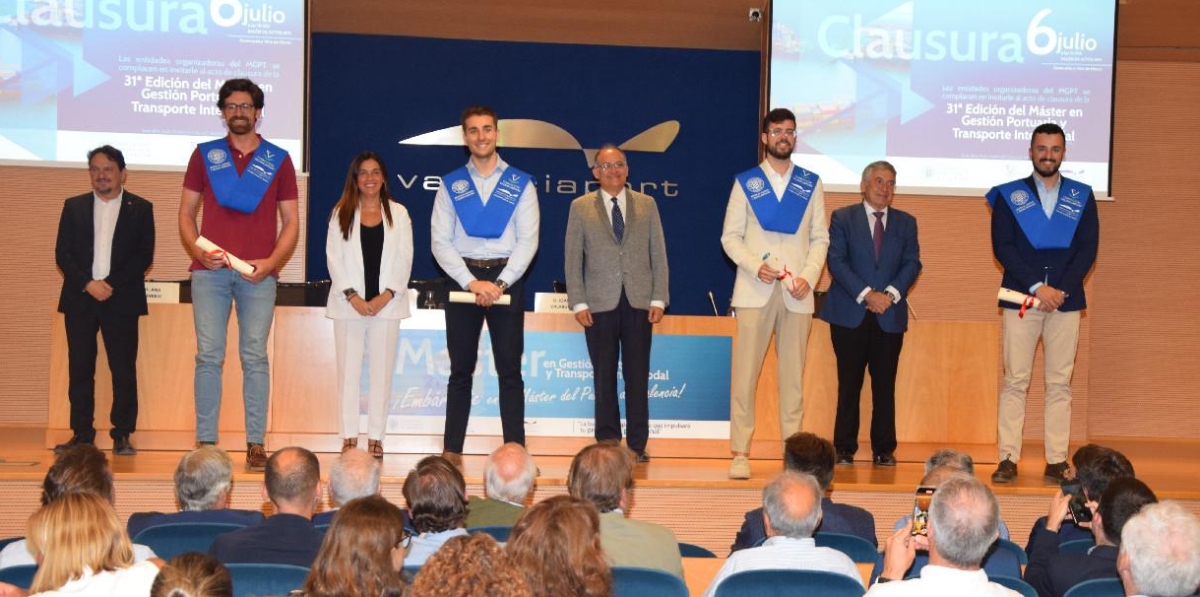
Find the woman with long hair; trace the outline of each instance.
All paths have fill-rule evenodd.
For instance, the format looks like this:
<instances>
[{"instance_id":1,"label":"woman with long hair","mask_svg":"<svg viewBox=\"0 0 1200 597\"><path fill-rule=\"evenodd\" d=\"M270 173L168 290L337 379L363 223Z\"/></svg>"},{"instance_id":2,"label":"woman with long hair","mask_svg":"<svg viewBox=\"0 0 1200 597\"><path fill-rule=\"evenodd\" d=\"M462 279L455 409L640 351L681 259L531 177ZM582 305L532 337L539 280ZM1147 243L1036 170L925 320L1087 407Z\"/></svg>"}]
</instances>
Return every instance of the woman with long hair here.
<instances>
[{"instance_id":1,"label":"woman with long hair","mask_svg":"<svg viewBox=\"0 0 1200 597\"><path fill-rule=\"evenodd\" d=\"M94 597L148 595L159 570L156 559L135 563L132 546L112 506L103 496L87 493L73 493L61 496L39 509L28 521L27 538L30 551L39 564L30 588L30 594L49 597L63 595Z\"/></svg>"},{"instance_id":2,"label":"woman with long hair","mask_svg":"<svg viewBox=\"0 0 1200 597\"><path fill-rule=\"evenodd\" d=\"M400 509L381 496L375 495L353 500L342 506L335 516L304 585L304 597L402 597L405 588L400 573L408 538Z\"/></svg>"},{"instance_id":3,"label":"woman with long hair","mask_svg":"<svg viewBox=\"0 0 1200 597\"><path fill-rule=\"evenodd\" d=\"M232 578L227 568L220 562L211 556L196 552L189 552L178 555L165 564L160 571L151 588L150 597L233 597Z\"/></svg>"},{"instance_id":4,"label":"woman with long hair","mask_svg":"<svg viewBox=\"0 0 1200 597\"><path fill-rule=\"evenodd\" d=\"M509 557L514 566L523 572L534 597L609 597L612 592L611 571L601 548L599 515L592 503L566 495L558 495L536 504L524 513L513 528L507 546Z\"/></svg>"},{"instance_id":5,"label":"woman with long hair","mask_svg":"<svg viewBox=\"0 0 1200 597\"><path fill-rule=\"evenodd\" d=\"M386 424L392 372L395 361L401 320L410 316L407 288L411 271L413 250L411 221L406 208L393 200L388 190L386 166L375 152L365 151L356 156L350 166L341 196L330 217L326 243L327 264L331 282L326 314L334 323L338 386L341 404L341 432L344 451L358 446L360 408L359 391L363 358L369 363L368 420L368 452L381 459L384 453L382 442Z\"/></svg>"}]
</instances>

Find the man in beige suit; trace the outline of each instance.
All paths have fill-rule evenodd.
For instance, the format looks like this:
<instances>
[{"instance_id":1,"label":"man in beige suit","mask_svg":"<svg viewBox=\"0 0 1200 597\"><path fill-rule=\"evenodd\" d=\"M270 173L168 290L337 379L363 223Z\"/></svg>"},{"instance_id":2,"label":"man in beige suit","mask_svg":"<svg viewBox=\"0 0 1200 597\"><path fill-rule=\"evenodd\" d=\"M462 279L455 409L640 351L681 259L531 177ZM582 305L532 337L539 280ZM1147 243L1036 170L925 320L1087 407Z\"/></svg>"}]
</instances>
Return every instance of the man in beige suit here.
<instances>
[{"instance_id":1,"label":"man in beige suit","mask_svg":"<svg viewBox=\"0 0 1200 597\"><path fill-rule=\"evenodd\" d=\"M806 347L814 306L812 293L823 268L829 243L821 180L816 174L793 165L790 159L795 140L795 115L787 109L774 109L763 118L761 140L766 149L766 158L759 166L738 175L730 194L721 240L725 252L738 267L731 305L737 310L737 337L733 358L731 401L731 448L734 457L729 472L730 479L750 479L749 452L755 421L754 397L767 345L774 333L777 353L780 438L786 438L800 429L802 409L802 379Z\"/></svg>"},{"instance_id":2,"label":"man in beige suit","mask_svg":"<svg viewBox=\"0 0 1200 597\"><path fill-rule=\"evenodd\" d=\"M659 322L668 303L668 269L663 229L654 199L626 188L628 165L623 151L608 144L598 151L593 170L601 189L574 199L569 213L564 258L569 303L584 331L594 372L595 400L595 440L620 440L622 436L620 409L617 392L617 366L620 359L625 385L627 444L642 464L650 460L646 448L649 433L648 386L652 325Z\"/></svg>"}]
</instances>

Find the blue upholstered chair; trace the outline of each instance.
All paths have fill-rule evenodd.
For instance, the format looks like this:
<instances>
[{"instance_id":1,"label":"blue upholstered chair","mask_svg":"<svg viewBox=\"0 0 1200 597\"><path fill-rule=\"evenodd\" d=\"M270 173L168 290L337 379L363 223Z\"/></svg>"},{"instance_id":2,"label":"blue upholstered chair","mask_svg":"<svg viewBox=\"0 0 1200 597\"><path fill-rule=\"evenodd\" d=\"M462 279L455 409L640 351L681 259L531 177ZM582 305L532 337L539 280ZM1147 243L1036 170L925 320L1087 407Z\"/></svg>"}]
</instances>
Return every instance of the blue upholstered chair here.
<instances>
[{"instance_id":1,"label":"blue upholstered chair","mask_svg":"<svg viewBox=\"0 0 1200 597\"><path fill-rule=\"evenodd\" d=\"M231 575L234 597L284 596L293 590L302 588L310 570L304 567L284 564L233 563L226 565Z\"/></svg>"},{"instance_id":2,"label":"blue upholstered chair","mask_svg":"<svg viewBox=\"0 0 1200 597\"><path fill-rule=\"evenodd\" d=\"M861 597L864 593L864 588L855 580L843 575L825 571L803 570L750 570L736 573L728 577L718 585L715 593L716 597Z\"/></svg>"},{"instance_id":3,"label":"blue upholstered chair","mask_svg":"<svg viewBox=\"0 0 1200 597\"><path fill-rule=\"evenodd\" d=\"M614 597L688 597L688 589L682 580L674 575L660 570L634 567L612 567Z\"/></svg>"},{"instance_id":4,"label":"blue upholstered chair","mask_svg":"<svg viewBox=\"0 0 1200 597\"><path fill-rule=\"evenodd\" d=\"M152 549L157 557L168 560L182 553L193 552L206 553L216 537L222 534L244 528L242 525L223 523L173 523L149 527L140 532L132 539L133 543L145 545Z\"/></svg>"},{"instance_id":5,"label":"blue upholstered chair","mask_svg":"<svg viewBox=\"0 0 1200 597\"><path fill-rule=\"evenodd\" d=\"M1124 597L1124 588L1119 578L1107 578L1103 579L1094 579L1085 581L1078 584L1069 589L1064 595L1064 597Z\"/></svg>"},{"instance_id":6,"label":"blue upholstered chair","mask_svg":"<svg viewBox=\"0 0 1200 597\"><path fill-rule=\"evenodd\" d=\"M1039 597L1036 589L1026 582L1018 578L1000 575L989 575L989 580L995 583L1006 587L1019 593L1024 597Z\"/></svg>"}]
</instances>

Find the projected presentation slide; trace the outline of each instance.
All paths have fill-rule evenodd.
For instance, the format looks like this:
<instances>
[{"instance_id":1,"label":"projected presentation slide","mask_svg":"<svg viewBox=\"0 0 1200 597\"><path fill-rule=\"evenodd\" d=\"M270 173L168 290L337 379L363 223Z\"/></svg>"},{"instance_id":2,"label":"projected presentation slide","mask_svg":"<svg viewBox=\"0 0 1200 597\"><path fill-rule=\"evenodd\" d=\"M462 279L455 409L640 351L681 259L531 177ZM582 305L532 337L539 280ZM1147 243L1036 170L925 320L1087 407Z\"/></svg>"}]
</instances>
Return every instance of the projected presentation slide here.
<instances>
[{"instance_id":1,"label":"projected presentation slide","mask_svg":"<svg viewBox=\"0 0 1200 597\"><path fill-rule=\"evenodd\" d=\"M787 107L797 114L795 162L820 174L829 189L857 192L863 166L879 158L891 161L899 170L897 183L904 192L976 195L999 183L1031 174L1028 153L1031 131L1040 123L1055 122L1067 133L1067 155L1061 172L1093 186L1098 196L1108 195L1116 2L1112 0L1009 0L1005 2L964 2L960 0L781 0L773 3L770 85L771 107Z\"/></svg>"},{"instance_id":2,"label":"projected presentation slide","mask_svg":"<svg viewBox=\"0 0 1200 597\"><path fill-rule=\"evenodd\" d=\"M33 162L84 162L89 149L108 143L122 150L129 164L184 167L196 143L225 135L216 96L222 83L229 78L249 77L265 89L266 103L258 132L290 152L297 166L303 164L302 143L305 68L305 6L303 0L181 0L169 2L150 0L0 0L0 159Z\"/></svg>"}]
</instances>

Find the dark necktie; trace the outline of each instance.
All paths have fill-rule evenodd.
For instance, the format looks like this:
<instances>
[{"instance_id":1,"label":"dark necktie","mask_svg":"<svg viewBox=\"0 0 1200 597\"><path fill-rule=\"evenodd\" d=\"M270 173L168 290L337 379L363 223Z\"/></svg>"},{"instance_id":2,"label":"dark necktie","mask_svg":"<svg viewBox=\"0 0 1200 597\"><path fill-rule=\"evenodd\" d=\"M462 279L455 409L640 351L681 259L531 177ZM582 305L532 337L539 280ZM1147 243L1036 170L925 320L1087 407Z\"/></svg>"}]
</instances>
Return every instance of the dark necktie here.
<instances>
[{"instance_id":1,"label":"dark necktie","mask_svg":"<svg viewBox=\"0 0 1200 597\"><path fill-rule=\"evenodd\" d=\"M623 236L625 229L625 224L622 212L619 206L617 198L613 197L611 200L613 205L612 212L612 222L613 232L617 241L620 242L623 240Z\"/></svg>"},{"instance_id":2,"label":"dark necktie","mask_svg":"<svg viewBox=\"0 0 1200 597\"><path fill-rule=\"evenodd\" d=\"M878 260L881 252L883 242L884 230L882 219L884 212L882 211L875 211L873 214L875 218L873 229L874 253L876 259Z\"/></svg>"}]
</instances>

